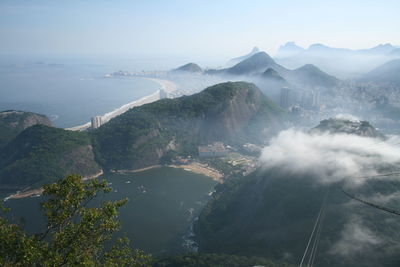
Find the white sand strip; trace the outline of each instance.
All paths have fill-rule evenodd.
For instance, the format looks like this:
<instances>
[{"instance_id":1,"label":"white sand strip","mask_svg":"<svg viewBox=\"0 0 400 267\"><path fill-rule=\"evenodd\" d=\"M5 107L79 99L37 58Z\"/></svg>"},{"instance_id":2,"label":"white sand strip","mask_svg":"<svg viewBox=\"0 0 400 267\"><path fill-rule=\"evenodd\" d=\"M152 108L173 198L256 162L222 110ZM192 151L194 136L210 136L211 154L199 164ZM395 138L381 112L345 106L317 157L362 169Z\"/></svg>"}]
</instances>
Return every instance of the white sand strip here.
<instances>
[{"instance_id":1,"label":"white sand strip","mask_svg":"<svg viewBox=\"0 0 400 267\"><path fill-rule=\"evenodd\" d=\"M118 108L101 116L102 124L106 123L113 118L127 111L131 108L154 102L160 99L160 90L157 90L156 92L150 95L144 97L138 100L133 101ZM173 82L166 80L151 78L145 78L156 82L161 85L161 89L168 93L174 92L178 88ZM66 130L77 131L82 131L86 130L91 127L91 122L84 123L85 124L69 128L66 128Z\"/></svg>"}]
</instances>

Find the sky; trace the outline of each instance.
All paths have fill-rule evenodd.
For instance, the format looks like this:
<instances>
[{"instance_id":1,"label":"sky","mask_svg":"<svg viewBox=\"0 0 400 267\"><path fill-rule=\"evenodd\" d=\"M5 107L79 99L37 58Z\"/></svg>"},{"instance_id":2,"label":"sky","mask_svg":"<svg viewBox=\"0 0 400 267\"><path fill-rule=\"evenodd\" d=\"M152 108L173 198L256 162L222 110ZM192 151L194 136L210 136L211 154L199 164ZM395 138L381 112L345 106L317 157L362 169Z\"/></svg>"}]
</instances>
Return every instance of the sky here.
<instances>
[{"instance_id":1,"label":"sky","mask_svg":"<svg viewBox=\"0 0 400 267\"><path fill-rule=\"evenodd\" d=\"M78 0L34 0L0 0L0 54L13 55L61 55L68 56L91 55L127 56L144 58L156 57L227 58L239 56L249 52L255 45L274 56L279 46L289 41L295 41L298 45L306 47L313 43L321 43L335 47L343 47L356 49L373 47L381 43L390 43L400 46L400 17L398 13L400 9L400 0L363 1L355 0L316 1L312 0L295 1L286 0L272 1L264 0L230 1L222 0L171 0L167 1L155 0Z\"/></svg>"}]
</instances>

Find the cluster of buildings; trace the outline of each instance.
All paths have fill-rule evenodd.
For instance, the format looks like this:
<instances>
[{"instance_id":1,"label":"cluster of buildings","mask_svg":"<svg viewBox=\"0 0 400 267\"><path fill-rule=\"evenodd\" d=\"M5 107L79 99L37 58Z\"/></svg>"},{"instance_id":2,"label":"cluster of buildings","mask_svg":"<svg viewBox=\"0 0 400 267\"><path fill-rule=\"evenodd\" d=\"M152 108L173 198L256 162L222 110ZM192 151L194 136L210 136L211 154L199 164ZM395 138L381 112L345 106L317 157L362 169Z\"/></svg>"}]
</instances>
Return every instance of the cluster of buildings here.
<instances>
[{"instance_id":1,"label":"cluster of buildings","mask_svg":"<svg viewBox=\"0 0 400 267\"><path fill-rule=\"evenodd\" d=\"M292 107L292 106L299 105L304 108L311 109L319 109L320 103L320 91L318 90L299 90L291 89L287 87L283 87L285 88L281 88L280 97L280 106L283 108L288 109Z\"/></svg>"},{"instance_id":2,"label":"cluster of buildings","mask_svg":"<svg viewBox=\"0 0 400 267\"><path fill-rule=\"evenodd\" d=\"M198 146L198 151L200 159L201 158L220 157L224 157L228 155L228 151L224 144L221 142L214 142L214 143L203 146Z\"/></svg>"},{"instance_id":3,"label":"cluster of buildings","mask_svg":"<svg viewBox=\"0 0 400 267\"><path fill-rule=\"evenodd\" d=\"M168 75L168 72L166 71L124 71L120 70L111 74L107 74L103 77L107 78L111 78L115 76L125 76L130 77L128 76L141 77L151 77L155 78L160 77L164 77Z\"/></svg>"}]
</instances>

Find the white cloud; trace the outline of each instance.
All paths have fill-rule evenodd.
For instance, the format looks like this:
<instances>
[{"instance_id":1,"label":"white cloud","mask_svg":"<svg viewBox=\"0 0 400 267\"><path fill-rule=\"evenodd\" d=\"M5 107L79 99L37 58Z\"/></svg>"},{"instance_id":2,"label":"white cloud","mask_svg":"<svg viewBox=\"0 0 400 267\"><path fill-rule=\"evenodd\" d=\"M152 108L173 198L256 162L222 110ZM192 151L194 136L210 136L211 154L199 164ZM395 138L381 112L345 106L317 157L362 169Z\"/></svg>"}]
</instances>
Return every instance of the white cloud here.
<instances>
[{"instance_id":1,"label":"white cloud","mask_svg":"<svg viewBox=\"0 0 400 267\"><path fill-rule=\"evenodd\" d=\"M357 252L370 248L379 244L383 241L363 224L360 218L354 215L349 222L345 225L342 231L340 240L334 244L329 253L336 254L343 256L349 256Z\"/></svg>"},{"instance_id":2,"label":"white cloud","mask_svg":"<svg viewBox=\"0 0 400 267\"><path fill-rule=\"evenodd\" d=\"M334 118L343 120L356 121L357 121L357 122L361 120L355 116L354 116L350 114L339 114L335 116L334 117Z\"/></svg>"},{"instance_id":3,"label":"white cloud","mask_svg":"<svg viewBox=\"0 0 400 267\"><path fill-rule=\"evenodd\" d=\"M310 173L319 182L323 184L331 183L344 180L347 186L351 185L353 186L358 185L369 179L377 179L379 178L364 178L364 176L369 176L376 175L379 168L400 162L400 147L391 144L396 143L397 137L393 137L385 143L379 139L346 134L313 133L313 134L293 129L280 132L278 136L272 139L270 145L263 149L260 161L264 168L280 167L293 173ZM380 177L379 179L388 179L392 177Z\"/></svg>"}]
</instances>

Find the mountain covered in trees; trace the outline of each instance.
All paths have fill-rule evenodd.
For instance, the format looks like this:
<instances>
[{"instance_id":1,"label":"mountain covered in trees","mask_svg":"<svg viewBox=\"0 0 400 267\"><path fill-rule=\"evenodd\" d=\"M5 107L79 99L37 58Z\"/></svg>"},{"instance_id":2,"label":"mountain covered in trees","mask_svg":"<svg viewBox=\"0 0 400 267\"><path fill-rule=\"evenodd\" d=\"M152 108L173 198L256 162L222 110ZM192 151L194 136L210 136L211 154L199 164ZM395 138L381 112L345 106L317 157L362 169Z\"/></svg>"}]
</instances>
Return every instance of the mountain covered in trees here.
<instances>
[{"instance_id":1,"label":"mountain covered in trees","mask_svg":"<svg viewBox=\"0 0 400 267\"><path fill-rule=\"evenodd\" d=\"M43 125L35 125L24 130L15 138L7 144L4 148L0 150L0 183L3 188L18 188L35 187L40 186L46 183L50 183L67 175L77 173L87 177L98 174L101 170L100 166L95 161L89 133L69 131Z\"/></svg>"},{"instance_id":2,"label":"mountain covered in trees","mask_svg":"<svg viewBox=\"0 0 400 267\"><path fill-rule=\"evenodd\" d=\"M197 145L207 144L218 141L233 145L242 144L246 142L259 143L264 141L266 130L271 134L282 126L287 118L286 113L261 93L259 89L253 84L242 82L228 82L209 87L198 94L172 99L165 99L146 105L132 109L111 121L93 132L93 137L96 156L100 164L108 170L113 169L133 169L146 167L156 164L172 154L197 155Z\"/></svg>"},{"instance_id":3,"label":"mountain covered in trees","mask_svg":"<svg viewBox=\"0 0 400 267\"><path fill-rule=\"evenodd\" d=\"M21 132L27 128L34 125L39 124L51 126L51 121L44 115L29 112L10 110L0 112L0 148L4 146Z\"/></svg>"},{"instance_id":4,"label":"mountain covered in trees","mask_svg":"<svg viewBox=\"0 0 400 267\"><path fill-rule=\"evenodd\" d=\"M198 146L218 141L233 145L243 144L247 142L260 143L280 129L288 119L288 115L274 103L264 96L254 84L243 82L228 82L209 87L198 94L172 99L164 99L132 109L117 117L101 127L91 132L74 132L42 125L35 125L24 130L4 146L0 151L0 184L8 188L23 188L27 186L39 186L53 181L71 173L78 173L83 176L92 176L100 172L102 168L106 170L121 169L137 169L161 163L178 154L196 156Z\"/></svg>"}]
</instances>

